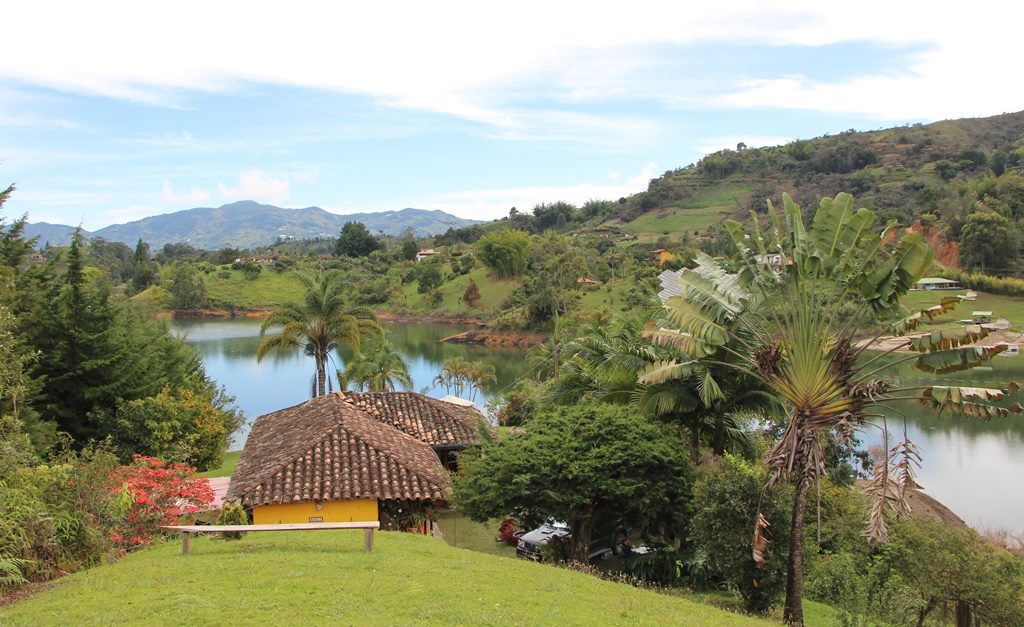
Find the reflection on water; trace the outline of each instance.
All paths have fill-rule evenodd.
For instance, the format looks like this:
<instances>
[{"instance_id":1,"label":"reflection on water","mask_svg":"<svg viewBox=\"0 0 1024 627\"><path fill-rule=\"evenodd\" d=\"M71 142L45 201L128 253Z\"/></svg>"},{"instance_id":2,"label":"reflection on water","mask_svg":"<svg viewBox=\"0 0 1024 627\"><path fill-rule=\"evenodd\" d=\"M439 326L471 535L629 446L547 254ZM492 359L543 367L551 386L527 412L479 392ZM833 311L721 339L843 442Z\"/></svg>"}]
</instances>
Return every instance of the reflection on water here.
<instances>
[{"instance_id":1,"label":"reflection on water","mask_svg":"<svg viewBox=\"0 0 1024 627\"><path fill-rule=\"evenodd\" d=\"M936 416L930 409L904 401L886 413L893 437L902 435L904 414L909 437L919 445L925 460L918 479L928 492L975 526L999 526L1024 531L1024 490L1018 481L1024 476L1024 416L1018 415L988 421L958 416ZM175 321L171 329L184 336L202 355L209 375L236 396L238 405L250 418L307 400L312 374L312 361L298 352L291 355L270 354L259 364L256 360L260 320L218 320L214 321ZM499 382L477 400L482 403L526 373L525 354L522 350L446 344L437 341L462 329L454 325L424 324L388 324L391 340L406 358L418 392L430 386L443 361L454 356L494 364ZM1010 380L1024 381L1024 357L995 357L992 368L951 375L956 379L942 379L942 384L998 387ZM924 385L936 382L907 364L895 369L900 386ZM868 427L863 435L864 446L881 445L880 430ZM436 397L444 397L444 389L430 389L425 392ZM344 366L342 360L336 355L330 371ZM240 447L248 431L236 436L235 447Z\"/></svg>"},{"instance_id":2,"label":"reflection on water","mask_svg":"<svg viewBox=\"0 0 1024 627\"><path fill-rule=\"evenodd\" d=\"M245 411L250 421L263 414L302 402L309 398L314 363L299 350L291 354L270 353L258 364L255 356L259 340L260 320L221 320L173 321L171 330L197 349L203 359L207 374L236 397L236 405ZM425 324L390 324L387 328L391 341L405 358L414 382L414 390L439 398L446 395L444 388L432 388L432 382L444 361L454 357L483 362L495 366L497 381L489 390L481 391L476 398L477 405L483 405L500 390L514 382L526 373L525 354L522 350L439 343L439 339L466 329L453 325ZM329 366L329 372L344 368L343 358L335 353ZM241 433L236 434L232 448L240 448L249 432L247 424Z\"/></svg>"},{"instance_id":3,"label":"reflection on water","mask_svg":"<svg viewBox=\"0 0 1024 627\"><path fill-rule=\"evenodd\" d=\"M949 414L937 415L929 408L913 402L900 402L884 412L890 432L890 446L902 436L905 421L907 434L921 449L924 461L917 478L927 493L939 500L975 527L1004 527L1024 532L1024 489L1018 481L1024 476L1024 416L1018 414L987 420ZM898 385L904 387L933 384L1001 388L1010 380L1024 381L1024 357L996 357L992 361L992 366L954 374L938 379L924 376L909 363L894 368ZM880 429L867 428L862 438L867 446L882 445Z\"/></svg>"}]
</instances>

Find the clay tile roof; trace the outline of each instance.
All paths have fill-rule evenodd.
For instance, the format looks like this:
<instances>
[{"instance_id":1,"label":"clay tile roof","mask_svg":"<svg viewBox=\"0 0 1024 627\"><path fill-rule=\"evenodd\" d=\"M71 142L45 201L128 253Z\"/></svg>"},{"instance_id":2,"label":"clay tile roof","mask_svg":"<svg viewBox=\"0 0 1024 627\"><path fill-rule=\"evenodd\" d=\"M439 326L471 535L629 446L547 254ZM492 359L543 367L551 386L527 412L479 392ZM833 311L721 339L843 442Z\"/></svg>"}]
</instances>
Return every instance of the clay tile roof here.
<instances>
[{"instance_id":1,"label":"clay tile roof","mask_svg":"<svg viewBox=\"0 0 1024 627\"><path fill-rule=\"evenodd\" d=\"M485 417L475 408L456 405L411 392L367 393L345 392L336 395L351 405L368 413L374 418L392 426L415 438L432 446L462 448L478 443L478 425Z\"/></svg>"},{"instance_id":2,"label":"clay tile roof","mask_svg":"<svg viewBox=\"0 0 1024 627\"><path fill-rule=\"evenodd\" d=\"M227 499L240 501L247 506L310 501L365 498L411 500L444 500L448 494L447 474L430 446L360 411L333 393L304 403L262 416L255 421L231 481Z\"/></svg>"}]
</instances>

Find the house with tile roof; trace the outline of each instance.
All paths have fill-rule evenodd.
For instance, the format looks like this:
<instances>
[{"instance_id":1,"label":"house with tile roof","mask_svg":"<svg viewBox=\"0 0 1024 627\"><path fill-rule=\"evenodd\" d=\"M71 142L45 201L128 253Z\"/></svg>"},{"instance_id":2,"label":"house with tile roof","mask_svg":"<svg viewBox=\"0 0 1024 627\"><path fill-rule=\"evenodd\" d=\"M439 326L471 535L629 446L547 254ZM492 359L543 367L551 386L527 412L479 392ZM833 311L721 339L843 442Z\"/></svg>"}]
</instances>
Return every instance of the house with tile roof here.
<instances>
[{"instance_id":1,"label":"house with tile roof","mask_svg":"<svg viewBox=\"0 0 1024 627\"><path fill-rule=\"evenodd\" d=\"M384 526L399 513L407 517L430 507L445 506L449 495L448 472L442 459L453 465L456 452L477 443L477 422L483 416L474 409L450 404L413 393L361 393L341 392L326 395L259 417L253 425L231 481L226 500L239 502L251 512L254 524L369 521L380 520Z\"/></svg>"}]
</instances>

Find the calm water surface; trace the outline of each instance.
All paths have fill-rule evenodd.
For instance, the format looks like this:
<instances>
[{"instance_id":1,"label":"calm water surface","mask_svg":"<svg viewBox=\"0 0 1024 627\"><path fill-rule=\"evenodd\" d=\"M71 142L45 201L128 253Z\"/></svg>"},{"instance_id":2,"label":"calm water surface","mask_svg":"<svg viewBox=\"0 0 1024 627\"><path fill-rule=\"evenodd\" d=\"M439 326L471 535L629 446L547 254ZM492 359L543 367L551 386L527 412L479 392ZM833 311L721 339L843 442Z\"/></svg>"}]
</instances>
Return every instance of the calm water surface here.
<instances>
[{"instance_id":1,"label":"calm water surface","mask_svg":"<svg viewBox=\"0 0 1024 627\"><path fill-rule=\"evenodd\" d=\"M906 415L907 434L920 448L925 460L917 478L927 492L976 527L1003 527L1024 532L1024 415L988 421L950 416L936 416L929 410L910 403L901 403L895 408ZM209 375L236 396L238 405L250 418L308 400L313 361L298 352L291 355L270 355L258 364L255 357L260 322L256 320L176 321L171 327L199 350ZM437 340L465 329L452 325L430 324L392 324L387 326L392 343L405 355L417 390L438 398L447 395L444 389L430 387L444 360L456 357L494 364L499 381L492 389L477 396L479 406L527 372L524 350L443 344ZM995 387L1010 380L1024 381L1024 357L995 357L992 368L954 375L958 382L944 384ZM902 385L928 384L930 380L917 378L918 372L908 365L897 369ZM888 412L890 430L896 438L902 435L904 420L897 412ZM865 446L882 444L878 429L868 427L861 436ZM248 428L236 437L234 449L242 447ZM336 355L330 371L344 366L342 359Z\"/></svg>"},{"instance_id":2,"label":"calm water surface","mask_svg":"<svg viewBox=\"0 0 1024 627\"><path fill-rule=\"evenodd\" d=\"M310 398L310 385L313 374L313 361L299 350L291 354L270 353L259 363L256 357L261 322L257 319L173 321L171 329L197 349L204 362L207 374L236 397L236 405L245 412L250 422L260 415L303 402ZM391 341L404 356L414 383L413 390L440 399L449 393L442 387L433 387L432 382L445 360L455 357L492 364L495 368L497 382L476 395L475 403L481 407L497 393L526 373L525 352L520 350L449 344L438 342L443 338L467 329L456 325L418 323L414 324L391 324L386 327ZM332 375L338 369L344 369L344 359L335 353L327 371ZM233 449L241 448L248 434L248 423L234 439ZM468 398L470 392L466 389L462 395Z\"/></svg>"}]
</instances>

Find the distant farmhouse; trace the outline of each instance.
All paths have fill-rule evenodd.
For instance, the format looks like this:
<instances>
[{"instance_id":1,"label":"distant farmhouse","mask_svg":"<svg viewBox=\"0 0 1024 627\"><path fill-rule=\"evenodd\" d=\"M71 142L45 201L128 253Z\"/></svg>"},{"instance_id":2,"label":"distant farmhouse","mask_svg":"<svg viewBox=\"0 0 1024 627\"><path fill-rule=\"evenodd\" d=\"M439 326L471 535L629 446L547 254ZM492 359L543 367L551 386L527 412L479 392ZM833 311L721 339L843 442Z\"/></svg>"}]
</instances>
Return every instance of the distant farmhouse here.
<instances>
[{"instance_id":1,"label":"distant farmhouse","mask_svg":"<svg viewBox=\"0 0 1024 627\"><path fill-rule=\"evenodd\" d=\"M917 281L914 289L921 290L961 289L962 287L958 281L942 278L928 277L930 278L922 278Z\"/></svg>"},{"instance_id":2,"label":"distant farmhouse","mask_svg":"<svg viewBox=\"0 0 1024 627\"><path fill-rule=\"evenodd\" d=\"M338 392L262 416L255 421L231 481L226 500L239 502L251 512L254 524L326 522L380 521L383 528L416 528L426 532L430 524L424 513L430 507L446 507L450 494L447 471L456 467L456 453L479 443L478 429L484 417L474 408L445 402L414 393L362 393Z\"/></svg>"}]
</instances>

